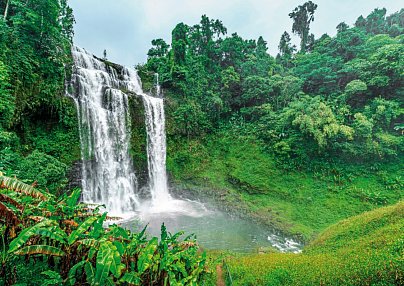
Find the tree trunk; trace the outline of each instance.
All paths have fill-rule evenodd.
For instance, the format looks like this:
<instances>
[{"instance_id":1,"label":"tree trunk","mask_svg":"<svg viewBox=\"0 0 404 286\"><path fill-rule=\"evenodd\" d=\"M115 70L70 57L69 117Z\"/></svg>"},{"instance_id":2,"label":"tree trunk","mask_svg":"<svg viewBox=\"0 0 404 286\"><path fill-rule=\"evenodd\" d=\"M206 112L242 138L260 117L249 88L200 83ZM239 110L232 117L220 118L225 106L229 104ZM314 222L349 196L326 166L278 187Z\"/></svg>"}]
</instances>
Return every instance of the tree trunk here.
<instances>
[{"instance_id":1,"label":"tree trunk","mask_svg":"<svg viewBox=\"0 0 404 286\"><path fill-rule=\"evenodd\" d=\"M10 0L7 0L6 6L3 19L4 19L5 22L6 19L8 14L9 4Z\"/></svg>"}]
</instances>

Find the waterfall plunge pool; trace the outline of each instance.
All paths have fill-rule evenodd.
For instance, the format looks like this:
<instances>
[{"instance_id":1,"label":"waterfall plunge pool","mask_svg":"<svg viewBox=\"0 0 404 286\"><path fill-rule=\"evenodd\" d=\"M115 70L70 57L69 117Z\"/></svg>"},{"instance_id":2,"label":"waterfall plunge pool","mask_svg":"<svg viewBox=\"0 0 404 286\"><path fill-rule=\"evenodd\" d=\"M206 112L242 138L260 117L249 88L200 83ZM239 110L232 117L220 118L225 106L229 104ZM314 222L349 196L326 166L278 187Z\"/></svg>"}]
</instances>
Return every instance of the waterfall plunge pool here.
<instances>
[{"instance_id":1,"label":"waterfall plunge pool","mask_svg":"<svg viewBox=\"0 0 404 286\"><path fill-rule=\"evenodd\" d=\"M243 253L252 253L262 249L274 247L282 252L292 252L297 253L301 251L301 245L293 240L280 236L269 230L250 221L215 210L211 210L203 204L199 202L184 200L172 200L166 203L166 209L160 206L156 208L152 204L147 202L143 204L139 211L132 217L120 222L121 226L134 231L139 231L147 225L147 233L149 237L160 237L160 230L163 222L169 231L173 234L182 231L186 232L183 237L191 234L195 234L198 242L202 248L212 250L226 250Z\"/></svg>"}]
</instances>

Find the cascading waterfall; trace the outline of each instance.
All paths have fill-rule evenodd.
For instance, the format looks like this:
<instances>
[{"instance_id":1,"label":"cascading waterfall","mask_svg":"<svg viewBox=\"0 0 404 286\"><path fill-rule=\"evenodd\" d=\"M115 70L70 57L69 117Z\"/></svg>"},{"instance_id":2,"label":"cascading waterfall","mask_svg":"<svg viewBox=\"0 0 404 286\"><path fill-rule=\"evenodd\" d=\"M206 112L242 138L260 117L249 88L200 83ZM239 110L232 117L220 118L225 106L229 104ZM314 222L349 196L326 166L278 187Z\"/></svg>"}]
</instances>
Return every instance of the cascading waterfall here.
<instances>
[{"instance_id":1,"label":"cascading waterfall","mask_svg":"<svg viewBox=\"0 0 404 286\"><path fill-rule=\"evenodd\" d=\"M163 98L160 97L160 87L158 81L158 74L157 77L156 93L157 97L153 97L143 93L142 95L145 108L147 136L147 149L149 181L149 186L152 199L152 207L158 210L164 210L171 200L172 200L168 190L166 170L166 144L165 125L164 102Z\"/></svg>"},{"instance_id":2,"label":"cascading waterfall","mask_svg":"<svg viewBox=\"0 0 404 286\"><path fill-rule=\"evenodd\" d=\"M172 199L168 190L166 170L166 147L164 102L160 95L160 87L157 82L156 88L157 98L142 92L141 81L135 70L122 67L119 72L114 68L108 66L80 47L73 47L72 51L75 67L72 78L70 95L75 101L78 109L80 138L81 142L83 187L83 201L96 204L104 204L109 212L116 215L125 215L134 211L141 205L137 194L137 180L129 154L130 124L127 92L131 92L141 96L144 102L147 137L147 147L149 186L151 197L151 206L156 210L163 211L167 205Z\"/></svg>"},{"instance_id":3,"label":"cascading waterfall","mask_svg":"<svg viewBox=\"0 0 404 286\"><path fill-rule=\"evenodd\" d=\"M138 92L139 88L138 78L135 72L123 67L120 74L114 69L107 66L91 54L80 48L74 46L72 51L75 67L72 79L70 95L74 98L78 109L80 138L81 142L83 186L83 201L96 204L104 204L109 212L116 215L122 215L135 210L139 203L136 193L137 185L137 180L129 153L130 125L128 103L128 96L122 90Z\"/></svg>"}]
</instances>

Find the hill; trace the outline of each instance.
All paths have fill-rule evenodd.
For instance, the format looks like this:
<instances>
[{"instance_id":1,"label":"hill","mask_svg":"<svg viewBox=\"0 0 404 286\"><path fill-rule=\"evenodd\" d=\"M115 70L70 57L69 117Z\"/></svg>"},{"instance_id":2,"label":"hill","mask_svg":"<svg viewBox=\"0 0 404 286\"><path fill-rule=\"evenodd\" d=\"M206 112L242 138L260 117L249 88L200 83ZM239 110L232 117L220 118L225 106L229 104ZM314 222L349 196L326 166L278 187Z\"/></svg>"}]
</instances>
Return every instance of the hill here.
<instances>
[{"instance_id":1,"label":"hill","mask_svg":"<svg viewBox=\"0 0 404 286\"><path fill-rule=\"evenodd\" d=\"M322 233L304 249L302 254L280 254L280 253L239 257L241 256L232 257L226 260L229 272L228 281L232 281L234 285L402 285L404 281L404 268L403 264L404 246L403 234L404 224L404 203L401 202L392 206L380 208L342 221L330 227Z\"/></svg>"}]
</instances>

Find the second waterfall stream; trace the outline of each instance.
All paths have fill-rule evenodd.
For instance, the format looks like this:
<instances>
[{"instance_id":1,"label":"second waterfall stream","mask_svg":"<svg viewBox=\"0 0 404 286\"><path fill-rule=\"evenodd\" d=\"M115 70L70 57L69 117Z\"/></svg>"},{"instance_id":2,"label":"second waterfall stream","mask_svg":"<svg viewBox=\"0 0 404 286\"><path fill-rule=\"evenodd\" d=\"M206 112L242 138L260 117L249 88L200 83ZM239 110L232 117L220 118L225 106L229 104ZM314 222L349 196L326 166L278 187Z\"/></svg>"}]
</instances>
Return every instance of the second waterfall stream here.
<instances>
[{"instance_id":1,"label":"second waterfall stream","mask_svg":"<svg viewBox=\"0 0 404 286\"><path fill-rule=\"evenodd\" d=\"M151 96L143 92L140 79L135 70L122 67L115 68L107 65L80 47L73 47L72 53L74 61L74 69L68 95L74 99L78 110L82 160L82 176L83 200L88 203L103 204L111 214L123 216L134 212L142 207L141 199L137 196L138 190L137 179L131 158L129 153L131 132L128 98L129 93L141 96L144 103L147 138L147 148L150 201L146 206L153 211L166 210L172 201L168 189L166 171L166 144L164 106L163 99L159 97L159 86L157 97Z\"/></svg>"}]
</instances>

